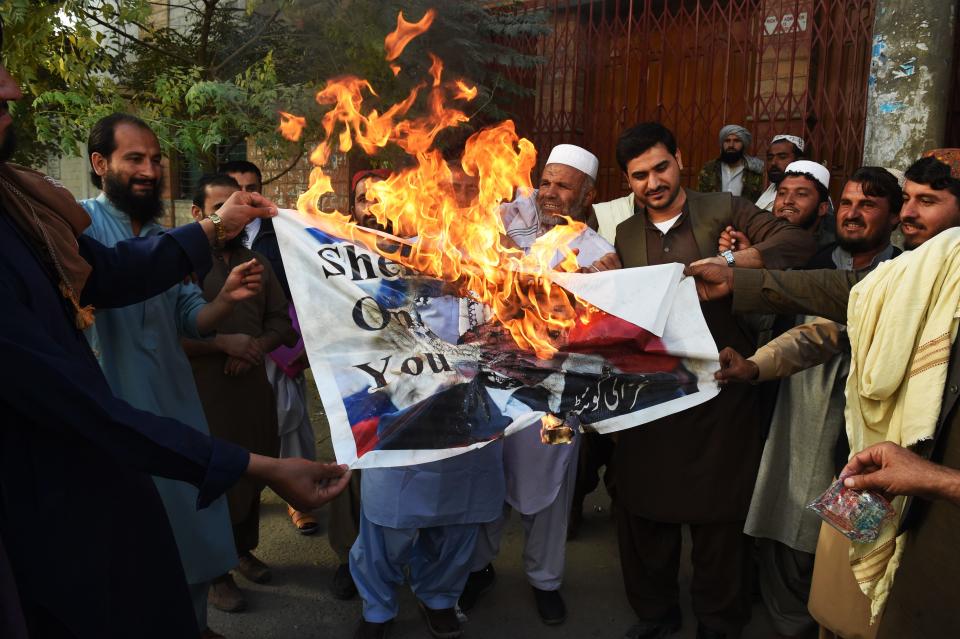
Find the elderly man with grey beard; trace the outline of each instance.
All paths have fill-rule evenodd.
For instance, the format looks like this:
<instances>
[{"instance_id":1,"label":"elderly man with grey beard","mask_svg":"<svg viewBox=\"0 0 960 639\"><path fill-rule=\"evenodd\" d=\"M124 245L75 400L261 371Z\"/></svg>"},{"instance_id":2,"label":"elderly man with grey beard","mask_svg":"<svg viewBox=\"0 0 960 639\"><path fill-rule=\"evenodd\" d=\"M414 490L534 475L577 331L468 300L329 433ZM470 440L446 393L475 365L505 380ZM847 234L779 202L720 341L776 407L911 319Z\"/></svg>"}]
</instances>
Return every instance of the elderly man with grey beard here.
<instances>
[{"instance_id":1,"label":"elderly man with grey beard","mask_svg":"<svg viewBox=\"0 0 960 639\"><path fill-rule=\"evenodd\" d=\"M473 569L460 600L460 607L465 612L472 609L480 595L491 587L496 577L492 562L498 553L501 537L512 508L520 512L525 534L524 565L528 580L532 587L539 616L545 624L560 624L566 619L566 608L559 591L563 578L566 535L575 483L580 436L576 436L571 445L551 445L541 442L539 428L528 428L505 439L503 453L507 492L502 517L482 526L473 559ZM501 212L507 236L520 248L527 252L537 239L557 226L570 220L585 222L596 194L595 183L599 162L593 154L577 146L564 144L554 148L547 160L538 188L531 194L504 205ZM583 273L619 268L620 264L614 248L594 231L585 227L567 246L578 251L577 258Z\"/></svg>"}]
</instances>

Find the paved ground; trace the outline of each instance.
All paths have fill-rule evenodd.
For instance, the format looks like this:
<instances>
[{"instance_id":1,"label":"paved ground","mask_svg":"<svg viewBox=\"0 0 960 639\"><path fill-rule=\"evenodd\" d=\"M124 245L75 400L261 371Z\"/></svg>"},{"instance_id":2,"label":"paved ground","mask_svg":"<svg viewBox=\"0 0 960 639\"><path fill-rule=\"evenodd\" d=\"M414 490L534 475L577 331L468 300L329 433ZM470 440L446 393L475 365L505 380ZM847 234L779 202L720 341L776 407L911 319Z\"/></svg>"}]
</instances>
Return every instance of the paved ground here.
<instances>
[{"instance_id":1,"label":"paved ground","mask_svg":"<svg viewBox=\"0 0 960 639\"><path fill-rule=\"evenodd\" d=\"M531 591L521 571L522 531L516 517L505 533L500 559L495 563L499 582L479 603L464 626L464 639L617 639L635 621L623 592L617 552L615 529L610 517L608 496L599 492L587 498L585 520L578 538L568 544L565 584L562 591L568 606L568 621L561 626L547 627L538 620ZM326 510L318 512L322 531L309 538L295 533L282 503L271 491L265 491L260 546L256 554L273 568L274 578L268 585L254 585L237 576L237 583L248 593L249 611L230 615L210 608L210 626L232 639L288 638L317 639L349 639L362 609L359 600L340 602L329 595L328 586L337 562L325 538ZM401 611L391 634L391 639L429 639L412 594L405 588L401 594ZM685 552L681 580L685 624L677 639L694 639L696 630L689 603L689 554ZM755 604L753 620L743 635L744 639L766 639L772 635L766 615L759 604ZM313 408L320 455L328 460L332 456L326 434L326 421L318 405Z\"/></svg>"}]
</instances>

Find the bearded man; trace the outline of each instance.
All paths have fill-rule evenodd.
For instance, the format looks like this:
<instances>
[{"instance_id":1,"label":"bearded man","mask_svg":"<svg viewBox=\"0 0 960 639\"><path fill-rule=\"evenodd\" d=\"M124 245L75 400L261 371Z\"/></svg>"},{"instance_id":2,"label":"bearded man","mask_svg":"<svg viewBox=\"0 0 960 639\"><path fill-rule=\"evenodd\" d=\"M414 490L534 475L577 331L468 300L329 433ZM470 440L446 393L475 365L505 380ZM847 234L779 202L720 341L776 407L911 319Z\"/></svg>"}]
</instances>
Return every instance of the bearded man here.
<instances>
[{"instance_id":1,"label":"bearded man","mask_svg":"<svg viewBox=\"0 0 960 639\"><path fill-rule=\"evenodd\" d=\"M87 331L88 340L97 354L112 391L138 408L178 419L206 435L210 434L188 361L180 346L180 336L197 338L213 333L217 325L231 313L240 297L230 295L231 283L208 305L199 288L190 282L181 282L151 299L122 308L97 310L95 326ZM88 140L91 180L104 191L96 198L81 202L93 221L85 234L108 246L131 238L152 237L165 231L157 222L163 211L161 192L163 173L160 145L155 135L141 119L120 112L101 119L92 127ZM204 510L196 510L197 490L185 483L158 477L154 479L173 528L200 628L209 633L206 622L208 584L238 564L226 501L220 498ZM259 276L263 267L251 260L233 270L231 280L255 268Z\"/></svg>"},{"instance_id":2,"label":"bearded man","mask_svg":"<svg viewBox=\"0 0 960 639\"><path fill-rule=\"evenodd\" d=\"M525 532L524 563L527 578L532 588L539 616L545 624L560 624L566 619L566 606L559 592L563 580L566 535L575 487L580 436L576 436L571 445L552 445L541 442L539 428L529 427L505 439L503 446L504 473L506 477L507 495L501 517L482 526L473 559L472 571L460 600L461 610L470 610L482 594L492 586L495 576L492 560L497 556L503 531L512 509L520 512ZM552 150L543 171L538 189L528 196L503 206L502 214L507 235L521 249L528 250L538 238L569 219L582 222L586 220L596 193L594 183L600 162L591 152L573 145L561 144ZM581 271L598 271L621 267L613 247L590 228L586 228L569 246L579 250L578 261L582 266Z\"/></svg>"},{"instance_id":3,"label":"bearded man","mask_svg":"<svg viewBox=\"0 0 960 639\"><path fill-rule=\"evenodd\" d=\"M803 637L815 624L807 609L821 519L805 507L827 488L849 456L849 446L844 429L844 389L850 366L850 354L845 329L831 327L840 334L837 347L827 353L822 364L780 381L745 531L757 540L761 594L774 627L781 637ZM890 244L890 234L897 224L904 196L895 176L880 167L858 168L844 187L837 212L837 243L821 249L804 268L848 270L864 274L901 252ZM788 362L797 361L796 331L788 331L746 359L729 347L719 354L723 368L717 375L720 382L753 382L785 377L791 371ZM780 315L779 328L811 322L802 328L803 334L812 336L828 322L812 315ZM795 169L804 162L790 164L782 186L795 179ZM779 194L775 211L782 205Z\"/></svg>"},{"instance_id":4,"label":"bearded man","mask_svg":"<svg viewBox=\"0 0 960 639\"><path fill-rule=\"evenodd\" d=\"M762 190L763 176L763 163L759 158L745 154L752 141L751 133L741 125L725 125L720 131L719 138L721 152L719 157L706 163L699 174L699 192L728 192L736 196L741 196L752 201L757 199Z\"/></svg>"}]
</instances>

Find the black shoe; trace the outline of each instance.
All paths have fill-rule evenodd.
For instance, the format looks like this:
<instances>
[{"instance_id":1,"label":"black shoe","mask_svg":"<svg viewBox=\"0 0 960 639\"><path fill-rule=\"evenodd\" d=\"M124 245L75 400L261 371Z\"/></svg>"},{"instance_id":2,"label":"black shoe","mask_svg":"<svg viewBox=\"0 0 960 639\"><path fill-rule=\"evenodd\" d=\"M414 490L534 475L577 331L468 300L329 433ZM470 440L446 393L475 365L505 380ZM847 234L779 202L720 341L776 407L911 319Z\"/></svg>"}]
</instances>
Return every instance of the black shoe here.
<instances>
[{"instance_id":1,"label":"black shoe","mask_svg":"<svg viewBox=\"0 0 960 639\"><path fill-rule=\"evenodd\" d=\"M470 611L482 595L489 591L495 582L496 578L495 571L491 563L486 566L486 567L479 571L470 573L458 603L461 611L466 612Z\"/></svg>"},{"instance_id":2,"label":"black shoe","mask_svg":"<svg viewBox=\"0 0 960 639\"><path fill-rule=\"evenodd\" d=\"M698 624L696 639L727 639L727 633L711 629L702 624Z\"/></svg>"},{"instance_id":3,"label":"black shoe","mask_svg":"<svg viewBox=\"0 0 960 639\"><path fill-rule=\"evenodd\" d=\"M429 630L432 636L437 639L457 639L461 636L462 632L459 619L454 608L436 609L432 609L428 607L422 602L418 601L419 606L424 615Z\"/></svg>"},{"instance_id":4,"label":"black shoe","mask_svg":"<svg viewBox=\"0 0 960 639\"><path fill-rule=\"evenodd\" d=\"M377 623L371 622L361 619L354 635L354 639L387 639L389 629L393 621L389 621L382 623Z\"/></svg>"},{"instance_id":5,"label":"black shoe","mask_svg":"<svg viewBox=\"0 0 960 639\"><path fill-rule=\"evenodd\" d=\"M559 592L555 590L551 591L543 590L533 587L538 612L541 619L545 624L552 625L562 624L566 620L567 613L565 604Z\"/></svg>"},{"instance_id":6,"label":"black shoe","mask_svg":"<svg viewBox=\"0 0 960 639\"><path fill-rule=\"evenodd\" d=\"M641 621L630 628L624 636L624 639L661 639L667 637L679 631L681 624L681 614L679 608L675 608L658 619L653 620Z\"/></svg>"},{"instance_id":7,"label":"black shoe","mask_svg":"<svg viewBox=\"0 0 960 639\"><path fill-rule=\"evenodd\" d=\"M349 564L345 563L339 565L335 572L330 584L330 589L331 593L336 599L343 600L349 600L356 596L358 592L350 571Z\"/></svg>"}]
</instances>

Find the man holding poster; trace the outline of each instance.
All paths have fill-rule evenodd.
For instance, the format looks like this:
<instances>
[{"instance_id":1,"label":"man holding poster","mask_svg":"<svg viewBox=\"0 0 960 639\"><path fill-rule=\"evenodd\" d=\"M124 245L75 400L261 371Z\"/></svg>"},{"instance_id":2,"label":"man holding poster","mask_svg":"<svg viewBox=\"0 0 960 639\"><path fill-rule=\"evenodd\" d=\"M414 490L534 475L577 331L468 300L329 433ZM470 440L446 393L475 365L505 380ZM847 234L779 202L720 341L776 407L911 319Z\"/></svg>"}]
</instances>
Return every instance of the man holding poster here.
<instances>
[{"instance_id":1,"label":"man holding poster","mask_svg":"<svg viewBox=\"0 0 960 639\"><path fill-rule=\"evenodd\" d=\"M613 464L617 493L617 514L621 564L627 596L640 621L625 636L631 639L665 637L681 626L677 581L681 547L680 525L689 525L693 542L693 609L699 621L698 637L708 639L736 636L750 615L750 543L742 532L763 446L761 416L754 387L725 387L718 397L695 408L659 419L642 427L625 430L618 439ZM618 139L617 158L634 194L635 212L616 227L616 247L625 267L694 262L703 258L750 267L797 267L811 257L815 245L809 233L753 206L749 201L723 193L703 194L680 188L681 157L672 133L660 124L647 122L628 129ZM752 352L757 341L755 331L732 315L729 302L706 302L700 307L717 344ZM716 238L728 224L746 233L753 247L715 257Z\"/></svg>"}]
</instances>

